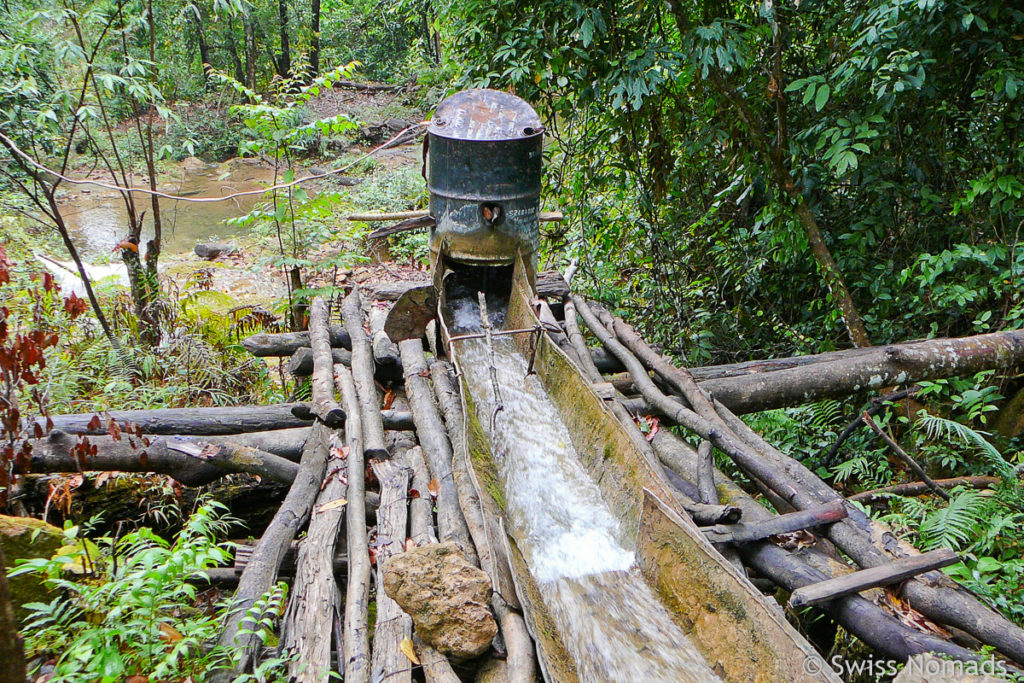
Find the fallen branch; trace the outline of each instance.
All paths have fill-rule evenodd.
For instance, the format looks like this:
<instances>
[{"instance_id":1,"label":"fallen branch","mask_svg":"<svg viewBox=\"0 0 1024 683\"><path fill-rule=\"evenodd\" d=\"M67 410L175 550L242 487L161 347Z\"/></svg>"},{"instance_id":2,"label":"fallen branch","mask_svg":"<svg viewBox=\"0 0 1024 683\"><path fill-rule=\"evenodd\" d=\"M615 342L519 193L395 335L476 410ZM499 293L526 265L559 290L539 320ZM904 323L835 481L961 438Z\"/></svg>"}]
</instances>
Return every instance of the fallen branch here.
<instances>
[{"instance_id":1,"label":"fallen branch","mask_svg":"<svg viewBox=\"0 0 1024 683\"><path fill-rule=\"evenodd\" d=\"M865 410L860 417L864 423L874 431L885 442L892 452L896 454L932 491L947 501L951 499L950 495L933 481L918 463L901 448L898 443L879 427L872 416Z\"/></svg>"},{"instance_id":2,"label":"fallen branch","mask_svg":"<svg viewBox=\"0 0 1024 683\"><path fill-rule=\"evenodd\" d=\"M862 492L849 496L847 500L869 505L883 501L893 496L917 496L922 495L933 489L926 483L921 481L898 484ZM993 488L1003 481L999 477L985 476L966 476L961 477L933 480L932 483L946 489L961 487L980 489Z\"/></svg>"},{"instance_id":3,"label":"fallen branch","mask_svg":"<svg viewBox=\"0 0 1024 683\"><path fill-rule=\"evenodd\" d=\"M866 411L869 416L873 417L885 407L891 403L915 395L918 390L917 386L900 390L882 396L871 398L872 405ZM840 447L858 428L866 424L859 415L847 425L828 450L826 462L833 462L837 456ZM823 448L818 457L826 456Z\"/></svg>"}]
</instances>

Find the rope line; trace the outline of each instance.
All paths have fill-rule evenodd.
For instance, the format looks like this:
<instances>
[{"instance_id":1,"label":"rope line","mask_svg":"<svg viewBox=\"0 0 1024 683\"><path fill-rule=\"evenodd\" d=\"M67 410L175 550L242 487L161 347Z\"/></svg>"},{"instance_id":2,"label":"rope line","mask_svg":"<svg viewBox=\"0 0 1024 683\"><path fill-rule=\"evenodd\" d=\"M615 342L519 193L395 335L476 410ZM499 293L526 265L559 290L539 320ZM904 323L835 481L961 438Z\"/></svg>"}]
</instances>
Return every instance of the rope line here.
<instances>
[{"instance_id":1,"label":"rope line","mask_svg":"<svg viewBox=\"0 0 1024 683\"><path fill-rule=\"evenodd\" d=\"M345 166L319 174L311 174L287 183L283 183L256 190L241 191L218 197L189 197L174 195L143 187L123 187L113 183L89 179L74 179L53 170L38 162L19 147L10 137L0 131L0 139L10 152L22 158L25 162L39 171L44 172L70 184L79 185L91 185L119 192L140 193L174 201L181 201L195 203L212 203L231 200L243 196L261 195L274 190L289 188L299 184L339 174L395 144L404 136L412 131L418 131L430 124L426 120L406 128L385 142Z\"/></svg>"}]
</instances>

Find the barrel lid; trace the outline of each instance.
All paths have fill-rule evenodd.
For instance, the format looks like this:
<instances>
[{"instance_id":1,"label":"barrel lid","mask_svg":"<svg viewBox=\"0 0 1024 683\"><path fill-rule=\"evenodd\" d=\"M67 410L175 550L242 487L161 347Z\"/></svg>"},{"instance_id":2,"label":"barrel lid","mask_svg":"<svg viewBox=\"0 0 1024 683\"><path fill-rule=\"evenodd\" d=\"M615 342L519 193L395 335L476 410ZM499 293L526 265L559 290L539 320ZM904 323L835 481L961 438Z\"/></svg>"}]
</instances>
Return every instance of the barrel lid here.
<instances>
[{"instance_id":1,"label":"barrel lid","mask_svg":"<svg viewBox=\"0 0 1024 683\"><path fill-rule=\"evenodd\" d=\"M461 140L490 141L512 140L532 137L543 133L543 127L538 115L527 102L510 93L488 89L471 89L458 92L444 100L437 108L431 121L429 130L432 135Z\"/></svg>"}]
</instances>

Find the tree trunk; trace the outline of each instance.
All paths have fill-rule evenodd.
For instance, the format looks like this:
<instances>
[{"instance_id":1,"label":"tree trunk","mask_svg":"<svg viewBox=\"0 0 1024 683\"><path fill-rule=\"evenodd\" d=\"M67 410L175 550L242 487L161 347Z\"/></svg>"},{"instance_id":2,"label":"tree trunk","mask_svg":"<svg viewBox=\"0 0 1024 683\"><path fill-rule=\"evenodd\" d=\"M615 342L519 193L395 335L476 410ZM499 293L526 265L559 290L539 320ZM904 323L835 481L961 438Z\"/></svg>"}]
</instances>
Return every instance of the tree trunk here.
<instances>
[{"instance_id":1,"label":"tree trunk","mask_svg":"<svg viewBox=\"0 0 1024 683\"><path fill-rule=\"evenodd\" d=\"M245 75L244 84L250 90L255 90L256 86L257 58L257 49L256 44L254 20L247 6L243 15L244 40L245 48L244 52L245 60Z\"/></svg>"},{"instance_id":2,"label":"tree trunk","mask_svg":"<svg viewBox=\"0 0 1024 683\"><path fill-rule=\"evenodd\" d=\"M246 76L245 69L239 54L234 36L235 36L234 17L229 15L228 22L228 29L226 37L226 46L231 59L235 80L242 84L246 84Z\"/></svg>"},{"instance_id":3,"label":"tree trunk","mask_svg":"<svg viewBox=\"0 0 1024 683\"><path fill-rule=\"evenodd\" d=\"M321 13L321 0L311 0L311 41L310 64L313 79L320 74L320 47Z\"/></svg>"},{"instance_id":4,"label":"tree trunk","mask_svg":"<svg viewBox=\"0 0 1024 683\"><path fill-rule=\"evenodd\" d=\"M278 57L277 66L278 73L281 78L287 78L291 70L291 58L289 42L288 25L288 9L286 0L278 0L279 36L280 34L280 52Z\"/></svg>"},{"instance_id":5,"label":"tree trunk","mask_svg":"<svg viewBox=\"0 0 1024 683\"><path fill-rule=\"evenodd\" d=\"M189 9L192 16L192 20L194 24L199 51L200 65L200 73L205 84L207 80L208 69L212 66L212 58L205 31L204 18L200 8L202 4L193 4Z\"/></svg>"}]
</instances>

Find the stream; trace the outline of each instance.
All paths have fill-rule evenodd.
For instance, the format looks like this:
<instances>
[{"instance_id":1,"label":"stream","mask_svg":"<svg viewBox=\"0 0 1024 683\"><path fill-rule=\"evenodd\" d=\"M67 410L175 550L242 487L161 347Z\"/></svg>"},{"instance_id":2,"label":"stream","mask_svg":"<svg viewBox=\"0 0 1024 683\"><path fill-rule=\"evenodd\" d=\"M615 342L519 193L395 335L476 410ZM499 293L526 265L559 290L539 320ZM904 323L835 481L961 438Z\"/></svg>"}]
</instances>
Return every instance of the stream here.
<instances>
[{"instance_id":1,"label":"stream","mask_svg":"<svg viewBox=\"0 0 1024 683\"><path fill-rule=\"evenodd\" d=\"M508 525L583 682L707 682L719 680L640 575L631 552L622 545L620 526L582 465L556 408L535 375L527 375L528 365L509 336L495 336L490 347L484 338L458 340L459 364L477 408L480 423L489 435L503 485ZM462 299L452 303L454 334L481 331L479 309L474 301ZM491 323L499 326L503 316L495 311Z\"/></svg>"},{"instance_id":2,"label":"stream","mask_svg":"<svg viewBox=\"0 0 1024 683\"><path fill-rule=\"evenodd\" d=\"M60 204L71 235L86 261L110 254L127 234L127 213L122 198L118 193L94 186L78 185L74 191L62 196ZM228 225L223 221L247 214L262 197L258 194L219 202L198 204L182 201L160 200L163 229L163 252L169 254L190 252L197 243L228 239L248 232L249 228ZM180 177L166 180L157 186L160 191L174 195L200 197L217 196L263 188L273 183L274 170L247 159L234 159L218 164L205 165L193 158L179 165ZM145 210L142 246L153 237L152 213L148 196L136 193L135 200L140 210ZM145 185L140 179L135 179L135 185Z\"/></svg>"}]
</instances>

